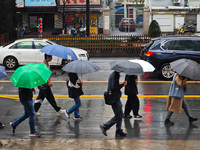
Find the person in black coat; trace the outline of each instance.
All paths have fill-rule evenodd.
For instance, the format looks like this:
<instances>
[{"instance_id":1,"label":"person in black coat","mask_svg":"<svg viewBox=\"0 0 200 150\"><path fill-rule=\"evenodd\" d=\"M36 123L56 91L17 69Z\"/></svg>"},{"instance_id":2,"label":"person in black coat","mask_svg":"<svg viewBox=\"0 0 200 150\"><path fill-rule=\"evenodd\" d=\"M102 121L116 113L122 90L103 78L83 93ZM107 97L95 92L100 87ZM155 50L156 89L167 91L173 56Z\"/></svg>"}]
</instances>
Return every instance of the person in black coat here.
<instances>
[{"instance_id":1,"label":"person in black coat","mask_svg":"<svg viewBox=\"0 0 200 150\"><path fill-rule=\"evenodd\" d=\"M116 131L115 136L118 137L126 136L128 134L122 131L121 127L123 115L122 104L120 100L121 94L121 93L120 89L128 83L125 81L121 84L119 84L120 73L115 71L110 75L109 79L108 84L108 91L111 91L114 95L115 101L116 102L111 105L115 116L112 118L107 122L101 125L100 126L102 132L106 137L107 135L106 131L110 129L112 126L116 124Z\"/></svg>"},{"instance_id":2,"label":"person in black coat","mask_svg":"<svg viewBox=\"0 0 200 150\"><path fill-rule=\"evenodd\" d=\"M67 84L69 97L74 99L75 103L75 105L74 105L69 109L65 111L65 115L69 118L69 116L73 111L74 113L74 120L82 120L82 117L80 117L79 108L81 105L80 95L83 95L84 94L82 90L82 86L83 84L82 82L78 77L76 73L68 73L69 79L69 81L67 81Z\"/></svg>"},{"instance_id":3,"label":"person in black coat","mask_svg":"<svg viewBox=\"0 0 200 150\"><path fill-rule=\"evenodd\" d=\"M133 112L134 118L142 118L142 116L138 114L140 105L139 100L137 96L138 92L137 85L138 77L135 75L127 75L126 74L125 79L127 82L127 86L125 88L125 95L128 95L126 104L125 105L124 117L127 118L132 118L132 116L130 115L131 109Z\"/></svg>"}]
</instances>

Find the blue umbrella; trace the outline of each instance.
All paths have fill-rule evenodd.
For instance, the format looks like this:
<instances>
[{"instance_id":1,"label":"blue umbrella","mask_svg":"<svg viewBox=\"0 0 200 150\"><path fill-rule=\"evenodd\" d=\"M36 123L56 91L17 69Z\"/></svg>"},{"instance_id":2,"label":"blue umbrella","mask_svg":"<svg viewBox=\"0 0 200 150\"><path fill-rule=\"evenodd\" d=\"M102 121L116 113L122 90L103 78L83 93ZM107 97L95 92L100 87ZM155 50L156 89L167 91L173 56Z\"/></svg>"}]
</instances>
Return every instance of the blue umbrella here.
<instances>
[{"instance_id":1,"label":"blue umbrella","mask_svg":"<svg viewBox=\"0 0 200 150\"><path fill-rule=\"evenodd\" d=\"M64 59L77 60L77 58L74 52L70 48L60 45L49 45L44 47L40 50L40 51L47 54L47 55L51 55L59 57Z\"/></svg>"},{"instance_id":2,"label":"blue umbrella","mask_svg":"<svg viewBox=\"0 0 200 150\"><path fill-rule=\"evenodd\" d=\"M0 79L2 79L8 76L7 75L7 74L4 66L0 66Z\"/></svg>"}]
</instances>

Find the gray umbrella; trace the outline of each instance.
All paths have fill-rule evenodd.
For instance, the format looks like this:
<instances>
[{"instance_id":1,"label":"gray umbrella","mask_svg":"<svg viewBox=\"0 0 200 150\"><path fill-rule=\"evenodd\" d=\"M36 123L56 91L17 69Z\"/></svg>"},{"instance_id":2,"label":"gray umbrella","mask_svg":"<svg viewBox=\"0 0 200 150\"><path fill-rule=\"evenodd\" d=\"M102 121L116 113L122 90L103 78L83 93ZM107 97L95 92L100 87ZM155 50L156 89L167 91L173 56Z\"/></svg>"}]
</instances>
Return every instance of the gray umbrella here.
<instances>
[{"instance_id":1,"label":"gray umbrella","mask_svg":"<svg viewBox=\"0 0 200 150\"><path fill-rule=\"evenodd\" d=\"M144 74L144 73L143 69L141 65L137 63L131 62L127 60L117 60L119 61L114 61L110 63L111 69L112 70L114 70L118 72L122 72L128 75L133 75Z\"/></svg>"},{"instance_id":2,"label":"gray umbrella","mask_svg":"<svg viewBox=\"0 0 200 150\"><path fill-rule=\"evenodd\" d=\"M82 60L77 60L73 61L65 65L62 69L63 71L75 73L79 73L83 74L95 72L99 71L101 69L98 66L90 61Z\"/></svg>"},{"instance_id":3,"label":"gray umbrella","mask_svg":"<svg viewBox=\"0 0 200 150\"><path fill-rule=\"evenodd\" d=\"M193 80L200 80L200 64L199 64L195 61L188 59L181 59L174 61L170 63L172 71L174 71L178 73L179 75L184 76Z\"/></svg>"}]
</instances>

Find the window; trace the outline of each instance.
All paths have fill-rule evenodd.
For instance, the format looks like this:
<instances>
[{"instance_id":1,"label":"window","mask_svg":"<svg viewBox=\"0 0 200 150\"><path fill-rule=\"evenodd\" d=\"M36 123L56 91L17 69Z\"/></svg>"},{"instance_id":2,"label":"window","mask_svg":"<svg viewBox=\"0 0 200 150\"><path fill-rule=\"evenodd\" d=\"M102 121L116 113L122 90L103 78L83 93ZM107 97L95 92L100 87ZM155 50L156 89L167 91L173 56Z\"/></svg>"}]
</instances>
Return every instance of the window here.
<instances>
[{"instance_id":1,"label":"window","mask_svg":"<svg viewBox=\"0 0 200 150\"><path fill-rule=\"evenodd\" d=\"M194 51L194 42L191 40L178 40L174 41L174 44L173 44L171 49L174 50L183 50L190 51Z\"/></svg>"},{"instance_id":2,"label":"window","mask_svg":"<svg viewBox=\"0 0 200 150\"><path fill-rule=\"evenodd\" d=\"M196 42L197 50L198 51L200 51L200 41L194 41Z\"/></svg>"},{"instance_id":3,"label":"window","mask_svg":"<svg viewBox=\"0 0 200 150\"><path fill-rule=\"evenodd\" d=\"M48 43L37 41L35 41L34 43L35 45L36 50L37 49L41 49L49 44L46 44Z\"/></svg>"},{"instance_id":4,"label":"window","mask_svg":"<svg viewBox=\"0 0 200 150\"><path fill-rule=\"evenodd\" d=\"M169 42L164 43L161 47L165 50L170 50L172 45L174 41L167 41Z\"/></svg>"},{"instance_id":5,"label":"window","mask_svg":"<svg viewBox=\"0 0 200 150\"><path fill-rule=\"evenodd\" d=\"M26 42L20 42L10 47L10 49L32 49L32 42L30 41Z\"/></svg>"}]
</instances>

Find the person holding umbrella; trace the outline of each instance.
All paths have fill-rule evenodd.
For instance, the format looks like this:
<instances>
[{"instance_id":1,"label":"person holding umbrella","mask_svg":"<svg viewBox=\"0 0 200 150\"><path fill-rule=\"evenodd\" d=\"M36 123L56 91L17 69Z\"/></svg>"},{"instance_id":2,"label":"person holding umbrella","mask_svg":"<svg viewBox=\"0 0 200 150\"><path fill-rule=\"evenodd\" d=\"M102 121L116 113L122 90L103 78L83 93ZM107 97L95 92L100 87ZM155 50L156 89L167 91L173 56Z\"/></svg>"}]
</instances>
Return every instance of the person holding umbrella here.
<instances>
[{"instance_id":1,"label":"person holding umbrella","mask_svg":"<svg viewBox=\"0 0 200 150\"><path fill-rule=\"evenodd\" d=\"M7 75L7 74L4 66L0 66L0 79L2 79L8 76ZM4 124L0 121L0 129L4 128Z\"/></svg>"},{"instance_id":2,"label":"person holding umbrella","mask_svg":"<svg viewBox=\"0 0 200 150\"><path fill-rule=\"evenodd\" d=\"M132 115L131 117L130 113L132 109L134 116L134 118L142 118L142 116L138 114L139 110L140 103L138 98L137 95L138 94L137 83L138 79L137 75L126 75L125 77L125 81L127 81L127 86L125 86L125 95L128 95L127 100L125 105L124 118L132 118Z\"/></svg>"},{"instance_id":3,"label":"person holding umbrella","mask_svg":"<svg viewBox=\"0 0 200 150\"><path fill-rule=\"evenodd\" d=\"M54 108L58 115L60 115L64 113L64 110L61 110L61 107L57 106L57 104L55 100L54 96L51 90L52 84L50 80L50 78L49 78L46 84L43 85L38 87L39 89L39 93L35 101L34 106L35 111L37 116L41 115L38 113L40 106L41 108L42 103L44 100L44 98L46 98L53 108ZM50 68L49 63L52 59L52 55L50 55L44 54L45 60L41 63L44 64L49 68ZM54 73L56 73L55 71Z\"/></svg>"},{"instance_id":4,"label":"person holding umbrella","mask_svg":"<svg viewBox=\"0 0 200 150\"><path fill-rule=\"evenodd\" d=\"M69 116L73 111L74 113L74 120L80 120L78 121L82 120L82 117L80 117L79 108L81 106L81 102L80 95L83 95L84 94L82 90L83 83L82 82L78 77L76 73L68 73L69 79L66 84L67 84L69 97L74 99L75 103L76 104L72 106L72 107L65 111L65 115L69 118Z\"/></svg>"},{"instance_id":5,"label":"person holding umbrella","mask_svg":"<svg viewBox=\"0 0 200 150\"><path fill-rule=\"evenodd\" d=\"M18 125L26 119L29 118L29 122L30 132L29 136L32 137L40 137L40 134L36 132L35 125L35 110L34 110L32 98L33 98L33 92L35 92L35 87L39 86L45 83L46 83L52 72L43 64L31 64L31 63L24 66L17 68L13 75L10 78L10 79L15 86L18 87L19 99L24 108L24 114L21 115L18 119L13 122L10 122L10 126L12 133L15 133L15 130Z\"/></svg>"},{"instance_id":6,"label":"person holding umbrella","mask_svg":"<svg viewBox=\"0 0 200 150\"><path fill-rule=\"evenodd\" d=\"M170 87L169 97L167 102L166 109L167 110L168 110L166 118L164 123L166 124L164 125L172 125L173 127L174 123L170 119L173 113L181 113L183 108L189 120L190 125L193 122L198 120L198 118L193 118L190 112L189 107L187 103L184 98L184 94L186 90L186 81L189 79L186 77L182 76L177 73L174 74L173 80Z\"/></svg>"},{"instance_id":7,"label":"person holding umbrella","mask_svg":"<svg viewBox=\"0 0 200 150\"><path fill-rule=\"evenodd\" d=\"M106 137L107 135L106 131L110 129L112 126L116 124L116 129L115 136L118 137L122 137L127 135L127 133L123 132L123 129L121 128L123 115L122 104L120 100L121 95L121 91L120 90L122 87L127 85L127 81L125 81L121 84L119 84L120 72L114 71L110 76L108 82L108 91L110 91L114 92L115 101L116 102L111 105L115 116L112 118L107 122L100 125L100 128L102 132Z\"/></svg>"}]
</instances>

